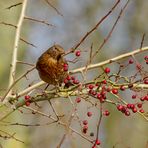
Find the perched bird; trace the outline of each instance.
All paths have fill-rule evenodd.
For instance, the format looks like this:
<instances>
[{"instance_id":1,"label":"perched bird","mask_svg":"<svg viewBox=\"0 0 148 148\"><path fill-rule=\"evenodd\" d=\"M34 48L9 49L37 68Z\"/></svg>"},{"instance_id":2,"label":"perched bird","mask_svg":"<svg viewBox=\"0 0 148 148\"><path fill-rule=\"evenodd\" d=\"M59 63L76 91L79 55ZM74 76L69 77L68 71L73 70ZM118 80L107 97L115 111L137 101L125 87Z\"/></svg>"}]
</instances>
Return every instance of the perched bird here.
<instances>
[{"instance_id":1,"label":"perched bird","mask_svg":"<svg viewBox=\"0 0 148 148\"><path fill-rule=\"evenodd\" d=\"M46 51L39 57L37 62L36 65L36 69L38 70L40 78L44 81L48 83L56 86L61 84L68 75L68 74L67 70L64 70L64 65L67 65L67 63L63 56L64 54L65 53L63 48L59 45L54 45L51 47Z\"/></svg>"}]
</instances>

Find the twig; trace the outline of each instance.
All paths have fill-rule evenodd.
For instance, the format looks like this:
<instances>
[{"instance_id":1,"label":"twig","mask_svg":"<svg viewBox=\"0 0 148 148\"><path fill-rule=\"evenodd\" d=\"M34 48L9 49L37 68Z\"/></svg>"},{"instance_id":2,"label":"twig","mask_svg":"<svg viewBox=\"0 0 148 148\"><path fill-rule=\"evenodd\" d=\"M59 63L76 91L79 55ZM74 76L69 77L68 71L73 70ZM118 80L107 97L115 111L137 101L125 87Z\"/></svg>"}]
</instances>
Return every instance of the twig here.
<instances>
[{"instance_id":1,"label":"twig","mask_svg":"<svg viewBox=\"0 0 148 148\"><path fill-rule=\"evenodd\" d=\"M115 28L117 24L123 13L129 2L129 0L128 0L124 7L123 6L123 10L122 8L117 18L110 31L106 37L103 41L99 48L98 48L94 54L93 53L92 59L95 57L105 44L111 36L113 31L114 31Z\"/></svg>"},{"instance_id":2,"label":"twig","mask_svg":"<svg viewBox=\"0 0 148 148\"><path fill-rule=\"evenodd\" d=\"M119 4L120 0L118 0L107 14L103 17L101 19L91 30L87 32L75 46L71 49L69 50L71 51L67 51L67 53L65 54L67 54L74 51L75 50L80 46L91 33L95 31L104 20L111 14L118 4Z\"/></svg>"},{"instance_id":3,"label":"twig","mask_svg":"<svg viewBox=\"0 0 148 148\"><path fill-rule=\"evenodd\" d=\"M21 28L23 22L24 14L25 16L25 11L27 4L27 0L24 0L22 4L22 8L19 20L17 25L15 37L15 40L12 54L12 58L10 70L9 80L9 84L8 88L9 87L13 84L14 80L16 67L17 53L19 43ZM8 95L11 94L12 90L13 89L11 89Z\"/></svg>"},{"instance_id":4,"label":"twig","mask_svg":"<svg viewBox=\"0 0 148 148\"><path fill-rule=\"evenodd\" d=\"M5 9L9 9L9 10L14 7L21 5L22 5L22 2L18 3L17 3L10 6Z\"/></svg>"},{"instance_id":5,"label":"twig","mask_svg":"<svg viewBox=\"0 0 148 148\"><path fill-rule=\"evenodd\" d=\"M56 27L54 25L47 22L46 21L33 18L25 16L24 19L33 21L44 24L48 26Z\"/></svg>"},{"instance_id":6,"label":"twig","mask_svg":"<svg viewBox=\"0 0 148 148\"><path fill-rule=\"evenodd\" d=\"M102 103L100 103L100 115L97 126L96 139L97 140L99 140L99 135L100 127L102 119ZM94 144L93 146L96 146L96 140Z\"/></svg>"},{"instance_id":7,"label":"twig","mask_svg":"<svg viewBox=\"0 0 148 148\"><path fill-rule=\"evenodd\" d=\"M36 48L37 48L37 46L31 43L30 43L22 38L20 36L20 40L27 44L32 46Z\"/></svg>"},{"instance_id":8,"label":"twig","mask_svg":"<svg viewBox=\"0 0 148 148\"><path fill-rule=\"evenodd\" d=\"M134 51L119 55L120 56L115 57L105 61L99 63L93 64L88 65L87 69L89 70L92 69L103 66L105 65L113 62L116 61L126 58L139 53L143 51L143 52L148 50L148 46L146 47L144 47L140 49L134 50ZM86 67L83 67L73 70L70 71L71 74L76 73L81 73L81 71L84 71Z\"/></svg>"},{"instance_id":9,"label":"twig","mask_svg":"<svg viewBox=\"0 0 148 148\"><path fill-rule=\"evenodd\" d=\"M27 44L32 46L36 48L38 47L34 45L35 44L30 43L22 38L20 36L19 39ZM12 27L16 28L16 30L18 26L8 23L4 22L0 22L0 24L6 25Z\"/></svg>"},{"instance_id":10,"label":"twig","mask_svg":"<svg viewBox=\"0 0 148 148\"><path fill-rule=\"evenodd\" d=\"M35 65L27 62L19 61L17 59L17 63L20 64L24 64L30 66L35 66Z\"/></svg>"},{"instance_id":11,"label":"twig","mask_svg":"<svg viewBox=\"0 0 148 148\"><path fill-rule=\"evenodd\" d=\"M9 26L16 28L17 28L17 26L9 23L4 22L0 22L0 24L6 25Z\"/></svg>"},{"instance_id":12,"label":"twig","mask_svg":"<svg viewBox=\"0 0 148 148\"><path fill-rule=\"evenodd\" d=\"M1 100L2 102L4 100L11 90L15 85L15 84L23 78L30 72L36 68L34 67L30 69L26 72L13 82L7 91L4 96ZM7 99L7 101L8 101L8 100Z\"/></svg>"},{"instance_id":13,"label":"twig","mask_svg":"<svg viewBox=\"0 0 148 148\"><path fill-rule=\"evenodd\" d=\"M47 0L44 1L58 13L56 14L63 16L58 10L55 6L54 6Z\"/></svg>"},{"instance_id":14,"label":"twig","mask_svg":"<svg viewBox=\"0 0 148 148\"><path fill-rule=\"evenodd\" d=\"M145 37L145 32L142 37L140 48L140 50L143 46L144 41Z\"/></svg>"},{"instance_id":15,"label":"twig","mask_svg":"<svg viewBox=\"0 0 148 148\"><path fill-rule=\"evenodd\" d=\"M15 133L13 134L12 135L4 131L0 130L0 132L4 133L5 134L9 136L1 136L0 134L0 137L6 138L10 139L11 138L22 143L24 143L24 142L14 137Z\"/></svg>"}]
</instances>

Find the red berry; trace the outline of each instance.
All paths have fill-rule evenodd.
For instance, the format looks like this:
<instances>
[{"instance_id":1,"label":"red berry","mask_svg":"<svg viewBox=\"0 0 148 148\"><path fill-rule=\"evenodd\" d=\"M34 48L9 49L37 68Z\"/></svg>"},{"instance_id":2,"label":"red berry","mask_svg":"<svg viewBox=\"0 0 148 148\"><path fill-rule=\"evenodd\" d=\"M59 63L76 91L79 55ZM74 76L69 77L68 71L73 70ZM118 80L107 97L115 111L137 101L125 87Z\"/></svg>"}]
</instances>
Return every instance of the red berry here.
<instances>
[{"instance_id":1,"label":"red berry","mask_svg":"<svg viewBox=\"0 0 148 148\"><path fill-rule=\"evenodd\" d=\"M129 59L129 64L133 64L134 63L133 59Z\"/></svg>"},{"instance_id":2,"label":"red berry","mask_svg":"<svg viewBox=\"0 0 148 148\"><path fill-rule=\"evenodd\" d=\"M94 85L90 84L89 83L89 87L88 85L89 89L93 89L94 87Z\"/></svg>"},{"instance_id":3,"label":"red berry","mask_svg":"<svg viewBox=\"0 0 148 148\"><path fill-rule=\"evenodd\" d=\"M120 112L123 108L123 105L119 105L121 104L117 105L117 108Z\"/></svg>"},{"instance_id":4,"label":"red berry","mask_svg":"<svg viewBox=\"0 0 148 148\"><path fill-rule=\"evenodd\" d=\"M77 50L75 53L76 56L80 56L81 54L80 50Z\"/></svg>"},{"instance_id":5,"label":"red berry","mask_svg":"<svg viewBox=\"0 0 148 148\"><path fill-rule=\"evenodd\" d=\"M31 96L27 95L25 96L25 100L30 100Z\"/></svg>"},{"instance_id":6,"label":"red berry","mask_svg":"<svg viewBox=\"0 0 148 148\"><path fill-rule=\"evenodd\" d=\"M145 100L145 97L141 97L140 100L143 101Z\"/></svg>"},{"instance_id":7,"label":"red berry","mask_svg":"<svg viewBox=\"0 0 148 148\"><path fill-rule=\"evenodd\" d=\"M148 79L145 79L144 82L144 84L148 84Z\"/></svg>"},{"instance_id":8,"label":"red berry","mask_svg":"<svg viewBox=\"0 0 148 148\"><path fill-rule=\"evenodd\" d=\"M145 97L144 95L144 100L147 101L148 101L148 95L146 95Z\"/></svg>"},{"instance_id":9,"label":"red berry","mask_svg":"<svg viewBox=\"0 0 148 148\"><path fill-rule=\"evenodd\" d=\"M88 129L88 126L86 125L84 125L83 129L83 133L86 133Z\"/></svg>"},{"instance_id":10,"label":"red berry","mask_svg":"<svg viewBox=\"0 0 148 148\"><path fill-rule=\"evenodd\" d=\"M144 59L147 60L148 60L148 56L145 56Z\"/></svg>"},{"instance_id":11,"label":"red berry","mask_svg":"<svg viewBox=\"0 0 148 148\"><path fill-rule=\"evenodd\" d=\"M112 91L111 90L109 86L106 90L108 92Z\"/></svg>"},{"instance_id":12,"label":"red berry","mask_svg":"<svg viewBox=\"0 0 148 148\"><path fill-rule=\"evenodd\" d=\"M138 111L136 110L138 109L134 108L132 109L133 113L136 113Z\"/></svg>"},{"instance_id":13,"label":"red berry","mask_svg":"<svg viewBox=\"0 0 148 148\"><path fill-rule=\"evenodd\" d=\"M137 96L136 95L132 95L132 99L136 99Z\"/></svg>"},{"instance_id":14,"label":"red berry","mask_svg":"<svg viewBox=\"0 0 148 148\"><path fill-rule=\"evenodd\" d=\"M68 82L68 80L66 79L64 79L64 83L67 84Z\"/></svg>"},{"instance_id":15,"label":"red berry","mask_svg":"<svg viewBox=\"0 0 148 148\"><path fill-rule=\"evenodd\" d=\"M88 123L87 119L86 121L85 119L83 122L84 125L87 125Z\"/></svg>"},{"instance_id":16,"label":"red berry","mask_svg":"<svg viewBox=\"0 0 148 148\"><path fill-rule=\"evenodd\" d=\"M128 116L130 116L130 112L127 110L126 112L125 110L125 115Z\"/></svg>"},{"instance_id":17,"label":"red berry","mask_svg":"<svg viewBox=\"0 0 148 148\"><path fill-rule=\"evenodd\" d=\"M121 112L124 113L127 111L128 111L126 107L124 106L123 105Z\"/></svg>"},{"instance_id":18,"label":"red berry","mask_svg":"<svg viewBox=\"0 0 148 148\"><path fill-rule=\"evenodd\" d=\"M124 91L125 90L125 86L121 85L123 86L120 86L120 90Z\"/></svg>"},{"instance_id":19,"label":"red berry","mask_svg":"<svg viewBox=\"0 0 148 148\"><path fill-rule=\"evenodd\" d=\"M79 96L78 99L77 97L75 101L78 103L82 102L81 101L81 98Z\"/></svg>"},{"instance_id":20,"label":"red berry","mask_svg":"<svg viewBox=\"0 0 148 148\"><path fill-rule=\"evenodd\" d=\"M139 108L143 107L142 106L142 103L138 103L137 106Z\"/></svg>"},{"instance_id":21,"label":"red berry","mask_svg":"<svg viewBox=\"0 0 148 148\"><path fill-rule=\"evenodd\" d=\"M104 71L106 73L110 73L110 68L106 67Z\"/></svg>"},{"instance_id":22,"label":"red berry","mask_svg":"<svg viewBox=\"0 0 148 148\"><path fill-rule=\"evenodd\" d=\"M91 94L94 96L98 93L97 92L93 90L92 90Z\"/></svg>"},{"instance_id":23,"label":"red berry","mask_svg":"<svg viewBox=\"0 0 148 148\"><path fill-rule=\"evenodd\" d=\"M143 113L146 112L142 109L140 109L139 112Z\"/></svg>"},{"instance_id":24,"label":"red berry","mask_svg":"<svg viewBox=\"0 0 148 148\"><path fill-rule=\"evenodd\" d=\"M99 139L98 138L95 142L96 145L100 145L101 143Z\"/></svg>"},{"instance_id":25,"label":"red berry","mask_svg":"<svg viewBox=\"0 0 148 148\"><path fill-rule=\"evenodd\" d=\"M72 78L70 79L75 80L75 77L73 76L70 77Z\"/></svg>"},{"instance_id":26,"label":"red berry","mask_svg":"<svg viewBox=\"0 0 148 148\"><path fill-rule=\"evenodd\" d=\"M75 84L79 84L79 82L76 78L75 80L73 80L74 85Z\"/></svg>"},{"instance_id":27,"label":"red berry","mask_svg":"<svg viewBox=\"0 0 148 148\"><path fill-rule=\"evenodd\" d=\"M103 84L107 84L107 81L105 80L102 81Z\"/></svg>"},{"instance_id":28,"label":"red berry","mask_svg":"<svg viewBox=\"0 0 148 148\"><path fill-rule=\"evenodd\" d=\"M28 101L26 101L25 104L26 106L30 106L30 102Z\"/></svg>"},{"instance_id":29,"label":"red berry","mask_svg":"<svg viewBox=\"0 0 148 148\"><path fill-rule=\"evenodd\" d=\"M106 111L104 111L103 115L108 116L110 115L110 113L107 109Z\"/></svg>"},{"instance_id":30,"label":"red berry","mask_svg":"<svg viewBox=\"0 0 148 148\"><path fill-rule=\"evenodd\" d=\"M87 116L90 117L92 116L92 112L87 112Z\"/></svg>"},{"instance_id":31,"label":"red berry","mask_svg":"<svg viewBox=\"0 0 148 148\"><path fill-rule=\"evenodd\" d=\"M63 68L65 70L63 71L68 71L68 66Z\"/></svg>"},{"instance_id":32,"label":"red berry","mask_svg":"<svg viewBox=\"0 0 148 148\"><path fill-rule=\"evenodd\" d=\"M69 74L66 78L67 80L71 80L71 76Z\"/></svg>"},{"instance_id":33,"label":"red berry","mask_svg":"<svg viewBox=\"0 0 148 148\"><path fill-rule=\"evenodd\" d=\"M102 96L99 92L97 95L98 100L99 99L103 98L102 97Z\"/></svg>"},{"instance_id":34,"label":"red berry","mask_svg":"<svg viewBox=\"0 0 148 148\"><path fill-rule=\"evenodd\" d=\"M135 105L134 104L130 104L130 108L133 109L135 108Z\"/></svg>"},{"instance_id":35,"label":"red berry","mask_svg":"<svg viewBox=\"0 0 148 148\"><path fill-rule=\"evenodd\" d=\"M113 94L118 94L118 89L113 88L112 91Z\"/></svg>"},{"instance_id":36,"label":"red berry","mask_svg":"<svg viewBox=\"0 0 148 148\"><path fill-rule=\"evenodd\" d=\"M127 108L130 109L131 108L131 104L127 104Z\"/></svg>"}]
</instances>

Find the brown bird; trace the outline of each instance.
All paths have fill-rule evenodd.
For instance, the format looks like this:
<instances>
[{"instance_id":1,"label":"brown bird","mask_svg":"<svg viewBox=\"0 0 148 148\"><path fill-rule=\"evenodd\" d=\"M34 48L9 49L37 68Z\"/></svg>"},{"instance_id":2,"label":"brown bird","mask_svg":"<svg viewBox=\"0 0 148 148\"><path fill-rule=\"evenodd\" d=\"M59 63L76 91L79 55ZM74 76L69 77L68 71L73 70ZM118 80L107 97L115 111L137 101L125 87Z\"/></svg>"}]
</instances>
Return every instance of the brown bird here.
<instances>
[{"instance_id":1,"label":"brown bird","mask_svg":"<svg viewBox=\"0 0 148 148\"><path fill-rule=\"evenodd\" d=\"M65 53L63 48L59 45L55 45L51 47L41 55L38 59L37 64L36 62L36 67L39 73L39 75L41 79L49 84L56 85L56 86L61 85L61 84L63 81L68 75L68 74L67 70L64 70L64 65L67 65L67 63L63 56L64 54Z\"/></svg>"}]
</instances>

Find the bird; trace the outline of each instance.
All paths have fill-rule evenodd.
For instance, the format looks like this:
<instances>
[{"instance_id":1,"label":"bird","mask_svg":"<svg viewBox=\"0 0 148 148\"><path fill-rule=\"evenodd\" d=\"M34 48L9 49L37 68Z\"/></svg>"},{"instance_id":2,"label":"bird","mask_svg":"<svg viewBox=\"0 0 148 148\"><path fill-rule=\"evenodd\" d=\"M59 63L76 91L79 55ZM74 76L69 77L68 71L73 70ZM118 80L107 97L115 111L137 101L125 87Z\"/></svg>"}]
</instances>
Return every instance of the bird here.
<instances>
[{"instance_id":1,"label":"bird","mask_svg":"<svg viewBox=\"0 0 148 148\"><path fill-rule=\"evenodd\" d=\"M68 75L68 71L63 68L65 67L63 66L68 65L66 59L63 57L65 53L64 49L59 45L57 44L55 44L42 54L38 59L36 63L36 68L38 71L39 75L42 80L50 85L50 84L56 86L60 86L64 80Z\"/></svg>"}]
</instances>

